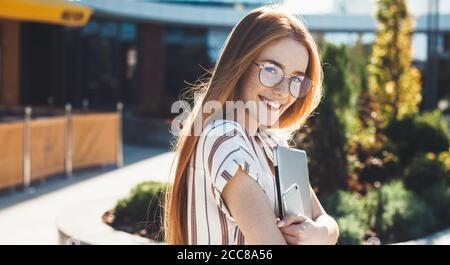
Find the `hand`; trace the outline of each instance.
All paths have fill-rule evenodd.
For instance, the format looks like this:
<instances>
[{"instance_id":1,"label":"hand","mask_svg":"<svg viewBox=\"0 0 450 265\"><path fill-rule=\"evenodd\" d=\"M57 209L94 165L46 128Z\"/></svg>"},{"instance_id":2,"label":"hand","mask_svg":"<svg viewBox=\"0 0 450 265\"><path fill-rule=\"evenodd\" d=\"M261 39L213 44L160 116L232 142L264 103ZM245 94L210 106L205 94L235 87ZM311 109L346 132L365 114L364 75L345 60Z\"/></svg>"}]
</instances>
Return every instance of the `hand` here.
<instances>
[{"instance_id":1,"label":"hand","mask_svg":"<svg viewBox=\"0 0 450 265\"><path fill-rule=\"evenodd\" d=\"M311 219L305 216L301 215L287 215L283 220L278 222L278 226L284 237L286 241L289 245L316 245L329 244L328 234L327 229L324 225L319 224Z\"/></svg>"}]
</instances>

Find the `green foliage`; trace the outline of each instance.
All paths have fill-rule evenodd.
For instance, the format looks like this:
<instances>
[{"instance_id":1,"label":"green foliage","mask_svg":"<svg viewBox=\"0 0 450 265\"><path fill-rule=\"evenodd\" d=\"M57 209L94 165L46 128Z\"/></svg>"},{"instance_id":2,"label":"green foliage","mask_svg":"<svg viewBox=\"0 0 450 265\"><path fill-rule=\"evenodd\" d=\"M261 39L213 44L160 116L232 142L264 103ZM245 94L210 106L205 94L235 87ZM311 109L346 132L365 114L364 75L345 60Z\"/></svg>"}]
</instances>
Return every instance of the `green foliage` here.
<instances>
[{"instance_id":1,"label":"green foliage","mask_svg":"<svg viewBox=\"0 0 450 265\"><path fill-rule=\"evenodd\" d=\"M421 96L421 73L412 66L411 36L413 29L413 20L408 11L404 0L377 0L378 8L377 13L380 29L371 50L360 43L353 47L338 46L329 44L322 45L322 59L324 67L324 80L325 98L308 124L293 137L297 147L308 151L311 184L318 188L322 204L328 213L336 219L340 228L340 244L361 244L367 236L379 236L383 244L415 239L449 225L449 205L450 140L448 128L438 111L417 114ZM349 187L353 192L342 191ZM371 56L361 56L369 52Z\"/></svg>"},{"instance_id":2,"label":"green foliage","mask_svg":"<svg viewBox=\"0 0 450 265\"><path fill-rule=\"evenodd\" d=\"M431 152L436 153L448 150L450 145L450 139L448 131L448 127L444 119L442 119L439 111L435 111L433 112L426 112L422 114L408 116L400 120L392 121L385 130L385 133L388 137L397 147L399 157L403 166L407 165L412 158L420 153Z\"/></svg>"},{"instance_id":3,"label":"green foliage","mask_svg":"<svg viewBox=\"0 0 450 265\"><path fill-rule=\"evenodd\" d=\"M440 183L441 185L450 184L450 171L446 168L444 163L435 156L437 155L430 153L426 154L421 154L415 157L408 166L405 171L404 178L405 185L410 189L420 194L435 184Z\"/></svg>"},{"instance_id":4,"label":"green foliage","mask_svg":"<svg viewBox=\"0 0 450 265\"><path fill-rule=\"evenodd\" d=\"M361 67L363 63L350 55L350 52L358 51L363 47L353 47L351 48L344 45L337 46L332 44L327 44L324 48L322 55L322 59L324 66L324 76L325 98L325 102L329 102L340 121L344 127L344 132L347 138L355 126L356 118L356 111L354 107L357 102L359 94L361 90L362 77L352 72Z\"/></svg>"},{"instance_id":5,"label":"green foliage","mask_svg":"<svg viewBox=\"0 0 450 265\"><path fill-rule=\"evenodd\" d=\"M368 56L371 52L372 48L372 44L363 44L362 38L362 34L359 34L356 42L353 47L350 47L349 52L352 55L349 57L350 63L350 67L352 75L351 74L352 81L355 85L355 86L359 93L355 93L355 96L358 97L360 93L369 90L368 85L368 72L367 67L369 60Z\"/></svg>"},{"instance_id":6,"label":"green foliage","mask_svg":"<svg viewBox=\"0 0 450 265\"><path fill-rule=\"evenodd\" d=\"M359 217L362 222L367 222L368 219L367 212L361 202L361 196L357 193L349 192L351 191L338 190L337 192L320 195L320 199L327 213L339 217L349 215L355 215Z\"/></svg>"},{"instance_id":7,"label":"green foliage","mask_svg":"<svg viewBox=\"0 0 450 265\"><path fill-rule=\"evenodd\" d=\"M334 217L339 226L340 235L338 240L338 244L355 245L362 244L368 228L367 212L359 196L359 194L341 190L333 193L321 195L320 200L326 212L330 215Z\"/></svg>"},{"instance_id":8,"label":"green foliage","mask_svg":"<svg viewBox=\"0 0 450 265\"><path fill-rule=\"evenodd\" d=\"M114 209L114 221L113 226L128 225L134 226L142 229L146 229L150 236L158 240L162 240L161 226L163 210L162 209L162 202L166 190L167 184L162 182L148 181L139 184L131 190L129 195L125 198L119 200Z\"/></svg>"},{"instance_id":9,"label":"green foliage","mask_svg":"<svg viewBox=\"0 0 450 265\"><path fill-rule=\"evenodd\" d=\"M429 235L431 232L436 231L436 219L433 211L430 207L426 202L420 200L416 197L412 197L408 202L406 207L406 211L400 211L394 215L393 220L394 218L393 225L390 229L391 235L391 242L398 242L416 239L425 236Z\"/></svg>"},{"instance_id":10,"label":"green foliage","mask_svg":"<svg viewBox=\"0 0 450 265\"><path fill-rule=\"evenodd\" d=\"M450 185L442 185L441 183L437 183L424 192L424 197L427 203L432 209L437 220L437 228L442 229L446 228L450 226Z\"/></svg>"},{"instance_id":11,"label":"green foliage","mask_svg":"<svg viewBox=\"0 0 450 265\"><path fill-rule=\"evenodd\" d=\"M356 215L345 215L347 216L337 217L336 220L339 226L340 235L337 244L348 245L361 245L364 243L364 239L366 235L367 225L360 220Z\"/></svg>"},{"instance_id":12,"label":"green foliage","mask_svg":"<svg viewBox=\"0 0 450 265\"><path fill-rule=\"evenodd\" d=\"M349 145L348 157L350 165L349 169L351 173L352 179L350 187L355 191L364 192L372 187L376 181L383 183L391 180L399 176L401 171L401 167L398 155L397 146L387 140L386 136L378 132L376 127L371 125L363 128L352 136Z\"/></svg>"},{"instance_id":13,"label":"green foliage","mask_svg":"<svg viewBox=\"0 0 450 265\"><path fill-rule=\"evenodd\" d=\"M318 187L320 191L332 191L346 187L348 175L347 172L347 140L350 129L354 124L356 113L352 105L356 104L358 89L352 81L349 60L350 55L348 50L344 45L339 46L327 44L324 49L322 55L322 60L325 64L324 71L324 80L325 98L318 108L317 113L310 121L309 127L302 132L298 132L296 138L303 138L297 142L297 147L306 150L310 158L311 185Z\"/></svg>"},{"instance_id":14,"label":"green foliage","mask_svg":"<svg viewBox=\"0 0 450 265\"><path fill-rule=\"evenodd\" d=\"M325 98L318 108L315 116L310 120L309 127L303 131L304 135L300 132L298 138L304 138L298 141L297 147L307 150L310 160L311 181L314 186L318 187L321 192L333 191L337 189L346 187L348 179L348 164L347 159L348 140L354 132L359 126L357 116L357 111L355 107L361 87L364 78L354 73L358 67L362 66L363 62L354 58L350 55L350 51L359 53L363 53L363 47L357 47L349 48L343 45L326 44L323 49L322 56L322 61L324 65L324 82Z\"/></svg>"},{"instance_id":15,"label":"green foliage","mask_svg":"<svg viewBox=\"0 0 450 265\"><path fill-rule=\"evenodd\" d=\"M415 239L427 235L432 232L442 228L448 227L450 223L450 215L448 210L450 206L450 187L447 185L434 185L426 191L424 197L419 197L414 193L406 189L405 186L401 180L394 180L381 185L381 187L372 189L364 196L354 192L340 191L324 194L319 194L320 201L328 214L334 217L339 226L340 233L339 244L362 244L367 237L375 235L380 238L382 244L387 244Z\"/></svg>"},{"instance_id":16,"label":"green foliage","mask_svg":"<svg viewBox=\"0 0 450 265\"><path fill-rule=\"evenodd\" d=\"M413 29L413 19L409 13L404 0L377 0L377 11L376 16L379 23L379 28L368 66L369 79L369 90L375 96L380 105L380 110L379 115L385 126L392 119L402 118L408 114L418 112L418 105L421 100L420 87L421 78L419 70L412 66L412 48L411 41Z\"/></svg>"},{"instance_id":17,"label":"green foliage","mask_svg":"<svg viewBox=\"0 0 450 265\"><path fill-rule=\"evenodd\" d=\"M369 213L369 225L381 240L383 244L414 239L423 236L432 231L436 224L436 220L431 209L425 202L418 199L415 194L407 190L404 185L400 180L395 180L383 185L378 189L372 189L364 198L364 204Z\"/></svg>"},{"instance_id":18,"label":"green foliage","mask_svg":"<svg viewBox=\"0 0 450 265\"><path fill-rule=\"evenodd\" d=\"M450 152L448 151L443 151L445 152L440 152L437 159L442 162L443 165L446 171L450 171Z\"/></svg>"}]
</instances>

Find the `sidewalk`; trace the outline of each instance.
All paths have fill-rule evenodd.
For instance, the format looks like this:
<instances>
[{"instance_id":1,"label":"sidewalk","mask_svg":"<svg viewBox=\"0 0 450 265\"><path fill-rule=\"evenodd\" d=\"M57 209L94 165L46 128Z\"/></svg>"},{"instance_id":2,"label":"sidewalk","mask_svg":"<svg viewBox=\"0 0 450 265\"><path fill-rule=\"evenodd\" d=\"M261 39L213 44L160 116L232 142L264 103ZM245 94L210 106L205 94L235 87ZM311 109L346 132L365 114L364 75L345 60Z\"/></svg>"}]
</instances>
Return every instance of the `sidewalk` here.
<instances>
[{"instance_id":1,"label":"sidewalk","mask_svg":"<svg viewBox=\"0 0 450 265\"><path fill-rule=\"evenodd\" d=\"M117 199L127 195L131 188L140 182L149 180L168 181L169 170L174 153L169 153L163 148L146 148L124 145L124 168L117 169L113 166L88 170L80 172L74 172L73 178L58 177L41 184L34 185L34 192L19 192L0 194L0 244L58 244L58 235L55 221L58 213L73 206L85 205L87 211L91 210L90 201L111 200L111 205ZM438 233L416 240L396 244L433 245L450 244L450 228Z\"/></svg>"},{"instance_id":2,"label":"sidewalk","mask_svg":"<svg viewBox=\"0 0 450 265\"><path fill-rule=\"evenodd\" d=\"M420 239L408 241L400 243L397 244L400 245L450 245L450 228L447 228L447 229Z\"/></svg>"},{"instance_id":3,"label":"sidewalk","mask_svg":"<svg viewBox=\"0 0 450 265\"><path fill-rule=\"evenodd\" d=\"M57 214L62 210L74 205L78 205L82 202L86 202L86 207L89 207L89 201L104 198L120 198L128 194L131 188L140 182L148 180L168 181L169 169L173 154L167 152L167 148L147 148L128 145L124 145L124 167L118 169L113 166L109 166L74 172L73 177L57 176L43 183L37 183L28 191L5 192L0 195L0 244L58 244L58 236L55 221Z\"/></svg>"}]
</instances>

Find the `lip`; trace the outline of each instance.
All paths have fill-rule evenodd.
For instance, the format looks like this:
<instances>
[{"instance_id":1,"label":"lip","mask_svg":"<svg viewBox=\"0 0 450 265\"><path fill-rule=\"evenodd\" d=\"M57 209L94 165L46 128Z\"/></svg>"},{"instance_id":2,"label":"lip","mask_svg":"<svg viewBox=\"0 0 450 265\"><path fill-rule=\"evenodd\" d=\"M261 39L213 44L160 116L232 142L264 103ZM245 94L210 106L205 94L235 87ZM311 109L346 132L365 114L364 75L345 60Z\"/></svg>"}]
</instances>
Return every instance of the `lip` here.
<instances>
[{"instance_id":1,"label":"lip","mask_svg":"<svg viewBox=\"0 0 450 265\"><path fill-rule=\"evenodd\" d=\"M277 101L270 100L270 99L261 95L258 95L259 100L265 103L265 104L268 109L276 111L281 109L283 105L281 104Z\"/></svg>"}]
</instances>

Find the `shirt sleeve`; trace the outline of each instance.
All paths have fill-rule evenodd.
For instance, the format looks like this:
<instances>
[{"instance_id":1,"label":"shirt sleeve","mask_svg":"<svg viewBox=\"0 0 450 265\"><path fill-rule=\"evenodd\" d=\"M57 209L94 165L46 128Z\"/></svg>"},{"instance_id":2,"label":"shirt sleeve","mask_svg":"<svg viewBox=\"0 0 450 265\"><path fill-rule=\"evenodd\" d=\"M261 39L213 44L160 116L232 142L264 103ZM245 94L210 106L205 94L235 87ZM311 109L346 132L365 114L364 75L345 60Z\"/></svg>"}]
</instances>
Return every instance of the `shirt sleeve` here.
<instances>
[{"instance_id":1,"label":"shirt sleeve","mask_svg":"<svg viewBox=\"0 0 450 265\"><path fill-rule=\"evenodd\" d=\"M222 194L223 190L228 182L234 177L238 169L240 168L259 184L264 192L264 186L260 183L257 160L252 144L240 125L233 122L222 122L212 126L205 131L204 142L203 163L205 167L205 172L211 179L213 197L221 210L230 218L233 219L223 199Z\"/></svg>"}]
</instances>

